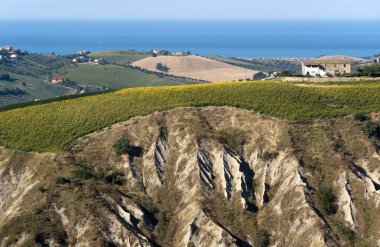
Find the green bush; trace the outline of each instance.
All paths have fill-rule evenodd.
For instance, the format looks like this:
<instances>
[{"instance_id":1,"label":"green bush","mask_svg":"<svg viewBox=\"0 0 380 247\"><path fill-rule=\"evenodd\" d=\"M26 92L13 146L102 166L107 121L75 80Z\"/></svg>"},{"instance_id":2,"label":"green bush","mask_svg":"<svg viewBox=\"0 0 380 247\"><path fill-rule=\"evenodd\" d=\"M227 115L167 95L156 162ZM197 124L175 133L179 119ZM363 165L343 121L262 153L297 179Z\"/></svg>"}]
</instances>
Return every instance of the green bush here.
<instances>
[{"instance_id":1,"label":"green bush","mask_svg":"<svg viewBox=\"0 0 380 247\"><path fill-rule=\"evenodd\" d=\"M337 212L336 198L331 187L327 185L321 185L318 192L318 198L322 208L325 213L329 215L334 214Z\"/></svg>"},{"instance_id":2,"label":"green bush","mask_svg":"<svg viewBox=\"0 0 380 247\"><path fill-rule=\"evenodd\" d=\"M88 169L81 167L83 168L78 169L73 171L72 174L73 174L75 178L77 178L81 180L85 180L90 179L93 177L92 173Z\"/></svg>"},{"instance_id":3,"label":"green bush","mask_svg":"<svg viewBox=\"0 0 380 247\"><path fill-rule=\"evenodd\" d=\"M368 119L367 115L361 112L358 112L353 114L353 119L357 121L361 121L362 122L368 120Z\"/></svg>"},{"instance_id":4,"label":"green bush","mask_svg":"<svg viewBox=\"0 0 380 247\"><path fill-rule=\"evenodd\" d=\"M367 121L364 123L363 130L368 137L371 138L379 139L380 137L380 123L376 123L372 121Z\"/></svg>"},{"instance_id":5,"label":"green bush","mask_svg":"<svg viewBox=\"0 0 380 247\"><path fill-rule=\"evenodd\" d=\"M168 66L161 64L163 63L159 63L156 65L156 69L163 72L168 72L169 71L169 67L166 67Z\"/></svg>"},{"instance_id":6,"label":"green bush","mask_svg":"<svg viewBox=\"0 0 380 247\"><path fill-rule=\"evenodd\" d=\"M269 239L270 235L269 235L268 231L267 231L263 229L257 228L255 232L254 239L254 246L261 247L265 247L269 246Z\"/></svg>"},{"instance_id":7,"label":"green bush","mask_svg":"<svg viewBox=\"0 0 380 247\"><path fill-rule=\"evenodd\" d=\"M55 182L56 180L56 184L65 184L71 182L69 180L64 177L60 176L57 176Z\"/></svg>"},{"instance_id":8,"label":"green bush","mask_svg":"<svg viewBox=\"0 0 380 247\"><path fill-rule=\"evenodd\" d=\"M347 227L344 225L340 223L338 223L337 227L341 234L345 236L350 242L354 242L356 239L356 235L355 231L348 227Z\"/></svg>"},{"instance_id":9,"label":"green bush","mask_svg":"<svg viewBox=\"0 0 380 247\"><path fill-rule=\"evenodd\" d=\"M380 75L380 64L371 64L358 69L358 75L361 76L366 76L379 77Z\"/></svg>"},{"instance_id":10,"label":"green bush","mask_svg":"<svg viewBox=\"0 0 380 247\"><path fill-rule=\"evenodd\" d=\"M118 156L122 155L127 154L131 151L131 146L126 138L119 138L114 145L114 147L115 151Z\"/></svg>"},{"instance_id":11,"label":"green bush","mask_svg":"<svg viewBox=\"0 0 380 247\"><path fill-rule=\"evenodd\" d=\"M73 171L72 170L73 177L79 180L84 180L93 179L103 181L110 184L121 185L123 185L125 181L123 177L124 177L124 174L118 171L112 170L111 169L107 170L101 167L100 168L98 167L95 169L91 167L82 164L79 168Z\"/></svg>"},{"instance_id":12,"label":"green bush","mask_svg":"<svg viewBox=\"0 0 380 247\"><path fill-rule=\"evenodd\" d=\"M257 158L258 158L265 161L269 161L275 159L278 155L279 153L276 151L272 151L274 152L265 152L257 154Z\"/></svg>"}]
</instances>

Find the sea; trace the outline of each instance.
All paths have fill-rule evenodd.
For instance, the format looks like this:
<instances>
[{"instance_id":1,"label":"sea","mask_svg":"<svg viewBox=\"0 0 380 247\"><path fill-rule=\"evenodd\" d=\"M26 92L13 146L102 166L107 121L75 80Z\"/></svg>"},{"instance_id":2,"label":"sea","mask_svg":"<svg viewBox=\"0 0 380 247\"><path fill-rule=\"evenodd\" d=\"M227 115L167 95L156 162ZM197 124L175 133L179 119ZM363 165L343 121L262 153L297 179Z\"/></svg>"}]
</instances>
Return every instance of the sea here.
<instances>
[{"instance_id":1,"label":"sea","mask_svg":"<svg viewBox=\"0 0 380 247\"><path fill-rule=\"evenodd\" d=\"M309 58L324 55L345 55L365 57L380 53L380 20L238 20L80 20L0 20L0 46L10 45L19 49L37 53L72 54L79 50L97 51L102 50L131 50L149 51L153 49L162 49L172 51L189 51L193 54L208 56L217 55L229 57L250 58Z\"/></svg>"}]
</instances>

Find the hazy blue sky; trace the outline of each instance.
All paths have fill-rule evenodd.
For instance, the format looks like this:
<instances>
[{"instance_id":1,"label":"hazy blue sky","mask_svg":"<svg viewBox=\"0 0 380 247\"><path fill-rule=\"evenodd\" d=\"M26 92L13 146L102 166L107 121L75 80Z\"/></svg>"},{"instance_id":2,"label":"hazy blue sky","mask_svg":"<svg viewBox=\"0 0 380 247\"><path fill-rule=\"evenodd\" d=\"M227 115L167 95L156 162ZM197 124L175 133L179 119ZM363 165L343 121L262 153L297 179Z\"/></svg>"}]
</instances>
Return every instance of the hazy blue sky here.
<instances>
[{"instance_id":1,"label":"hazy blue sky","mask_svg":"<svg viewBox=\"0 0 380 247\"><path fill-rule=\"evenodd\" d=\"M380 19L380 0L374 0L261 0L11 0L1 3L1 10L0 18L10 19L17 19L21 18L26 19L34 18L43 19L49 18L62 19L265 19L285 19L324 19L328 18L347 19Z\"/></svg>"}]
</instances>

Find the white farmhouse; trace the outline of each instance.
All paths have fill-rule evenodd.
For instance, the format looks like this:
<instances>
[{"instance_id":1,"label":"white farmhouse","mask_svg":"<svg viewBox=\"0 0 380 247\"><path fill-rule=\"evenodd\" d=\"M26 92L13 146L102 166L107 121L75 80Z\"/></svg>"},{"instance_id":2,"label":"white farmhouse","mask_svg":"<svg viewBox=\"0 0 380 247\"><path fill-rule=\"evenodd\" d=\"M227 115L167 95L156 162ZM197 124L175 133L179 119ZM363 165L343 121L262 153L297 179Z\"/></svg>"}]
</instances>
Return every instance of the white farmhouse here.
<instances>
[{"instance_id":1,"label":"white farmhouse","mask_svg":"<svg viewBox=\"0 0 380 247\"><path fill-rule=\"evenodd\" d=\"M322 76L332 75L330 76L339 75L347 75L351 73L351 62L348 60L335 60L315 59L310 59L312 60L308 60L302 61L302 74L305 76L314 76L312 77L318 76Z\"/></svg>"}]
</instances>

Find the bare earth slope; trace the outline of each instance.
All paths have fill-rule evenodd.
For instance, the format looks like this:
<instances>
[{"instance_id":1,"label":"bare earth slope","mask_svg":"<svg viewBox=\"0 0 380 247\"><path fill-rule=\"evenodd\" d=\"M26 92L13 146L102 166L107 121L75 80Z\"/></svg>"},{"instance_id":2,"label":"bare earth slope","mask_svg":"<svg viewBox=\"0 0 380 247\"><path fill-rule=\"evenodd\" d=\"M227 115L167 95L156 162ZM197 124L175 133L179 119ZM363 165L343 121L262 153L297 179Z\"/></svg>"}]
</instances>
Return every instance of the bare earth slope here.
<instances>
[{"instance_id":1,"label":"bare earth slope","mask_svg":"<svg viewBox=\"0 0 380 247\"><path fill-rule=\"evenodd\" d=\"M169 67L169 74L177 76L185 77L202 80L213 82L236 81L240 79L252 78L258 71L251 70L242 68L204 57L191 55L189 56L167 56L149 57L135 62L131 65L152 71L161 72L155 68L158 63L160 63L168 67Z\"/></svg>"},{"instance_id":2,"label":"bare earth slope","mask_svg":"<svg viewBox=\"0 0 380 247\"><path fill-rule=\"evenodd\" d=\"M380 156L372 141L363 133L361 123L348 118L301 123L296 123L263 117L250 111L224 107L203 108L183 108L136 118L117 124L106 130L83 137L69 152L57 154L36 154L0 149L0 246L184 246L293 246L380 246ZM122 137L126 138L132 146L128 155L116 156L113 144Z\"/></svg>"}]
</instances>

